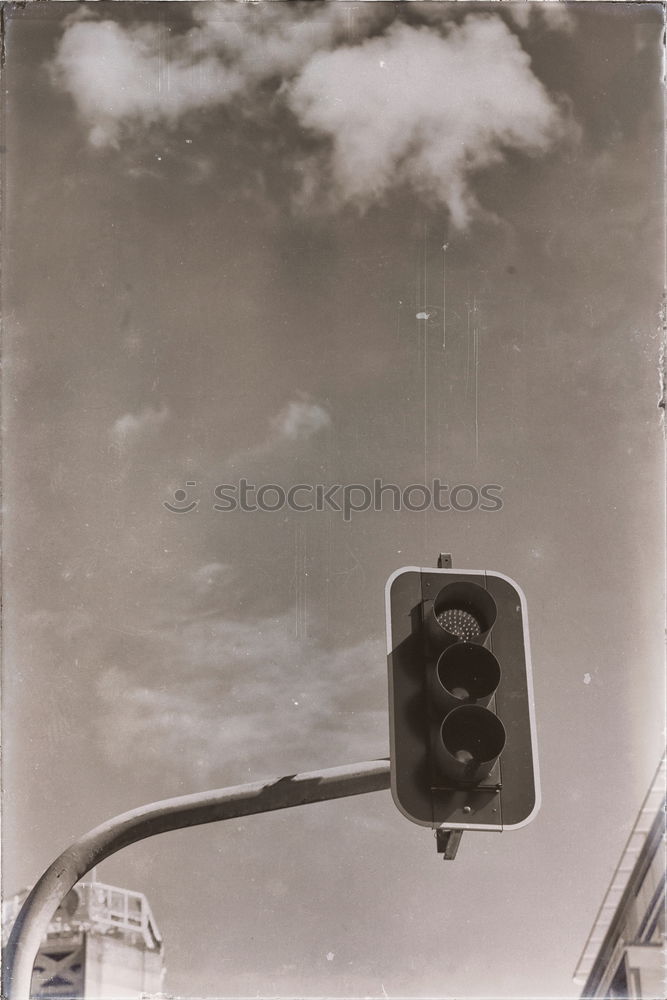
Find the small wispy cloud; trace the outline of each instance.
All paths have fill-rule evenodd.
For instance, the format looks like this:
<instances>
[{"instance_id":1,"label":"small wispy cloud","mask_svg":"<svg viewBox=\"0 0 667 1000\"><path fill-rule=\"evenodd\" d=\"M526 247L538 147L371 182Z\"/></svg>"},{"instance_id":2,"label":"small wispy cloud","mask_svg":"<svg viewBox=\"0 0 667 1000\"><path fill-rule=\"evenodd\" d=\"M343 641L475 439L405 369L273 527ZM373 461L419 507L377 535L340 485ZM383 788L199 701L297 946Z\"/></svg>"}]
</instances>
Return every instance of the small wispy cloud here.
<instances>
[{"instance_id":1,"label":"small wispy cloud","mask_svg":"<svg viewBox=\"0 0 667 1000\"><path fill-rule=\"evenodd\" d=\"M306 446L309 441L332 425L331 418L327 409L304 393L289 401L270 419L265 437L256 444L233 454L226 461L226 467L233 470L242 465L245 473L250 473L254 465L261 464L268 475L267 463L271 466L275 466L275 474L279 475L284 461L307 451Z\"/></svg>"},{"instance_id":2,"label":"small wispy cloud","mask_svg":"<svg viewBox=\"0 0 667 1000\"><path fill-rule=\"evenodd\" d=\"M191 575L193 583L197 592L201 594L205 594L227 583L233 578L234 574L233 568L227 564L215 561L203 565L197 568Z\"/></svg>"},{"instance_id":3,"label":"small wispy cloud","mask_svg":"<svg viewBox=\"0 0 667 1000\"><path fill-rule=\"evenodd\" d=\"M156 433L169 419L169 408L163 404L159 409L149 406L136 413L129 412L117 418L112 427L110 433L113 440L120 444L126 444L130 442Z\"/></svg>"},{"instance_id":4,"label":"small wispy cloud","mask_svg":"<svg viewBox=\"0 0 667 1000\"><path fill-rule=\"evenodd\" d=\"M321 430L331 425L331 420L328 412L319 404L303 400L291 400L271 421L271 428L274 436L279 439L285 439L289 441L306 440Z\"/></svg>"}]
</instances>

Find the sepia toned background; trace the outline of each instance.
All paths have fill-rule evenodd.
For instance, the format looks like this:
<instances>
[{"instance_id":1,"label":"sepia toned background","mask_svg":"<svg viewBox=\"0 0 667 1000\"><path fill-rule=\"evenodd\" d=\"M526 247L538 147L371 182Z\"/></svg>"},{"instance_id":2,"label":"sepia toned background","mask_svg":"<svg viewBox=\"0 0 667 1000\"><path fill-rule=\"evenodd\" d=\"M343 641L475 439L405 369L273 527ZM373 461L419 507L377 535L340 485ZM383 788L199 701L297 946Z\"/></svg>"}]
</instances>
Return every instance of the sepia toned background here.
<instances>
[{"instance_id":1,"label":"sepia toned background","mask_svg":"<svg viewBox=\"0 0 667 1000\"><path fill-rule=\"evenodd\" d=\"M400 565L434 565L439 551L453 552L454 566L498 570L521 583L529 609L543 803L532 825L508 834L465 834L455 863L442 864L429 831L406 822L385 793L161 836L130 848L98 868L99 880L146 892L165 940L168 992L184 997L272 995L574 997L573 968L663 748L663 429L658 405L663 214L661 52L662 10L659 4L229 3L52 3L5 10L3 310L4 645L3 894L29 886L71 839L117 813L159 798L388 755L384 583ZM443 483L502 486L502 511L359 512L348 524L336 512L216 512L214 488L243 478L255 483ZM174 514L163 506L182 488L197 508Z\"/></svg>"}]
</instances>

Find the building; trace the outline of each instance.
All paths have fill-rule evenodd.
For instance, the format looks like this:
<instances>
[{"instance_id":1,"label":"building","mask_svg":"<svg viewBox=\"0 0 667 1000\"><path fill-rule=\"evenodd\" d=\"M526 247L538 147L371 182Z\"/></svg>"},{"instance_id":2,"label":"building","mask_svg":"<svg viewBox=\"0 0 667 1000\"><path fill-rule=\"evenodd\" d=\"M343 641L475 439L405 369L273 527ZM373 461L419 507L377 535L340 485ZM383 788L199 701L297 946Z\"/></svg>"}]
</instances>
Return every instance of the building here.
<instances>
[{"instance_id":1,"label":"building","mask_svg":"<svg viewBox=\"0 0 667 1000\"><path fill-rule=\"evenodd\" d=\"M595 920L575 973L574 980L583 985L581 996L587 998L664 998L667 994L667 967L665 951L665 805L666 763L663 757L643 804Z\"/></svg>"},{"instance_id":2,"label":"building","mask_svg":"<svg viewBox=\"0 0 667 1000\"><path fill-rule=\"evenodd\" d=\"M146 898L143 894L94 882L81 882L67 895L55 914L34 965L30 996L36 1000L59 997L78 998L137 998L153 996L162 992L164 969L162 941ZM28 890L3 903L3 942L7 938Z\"/></svg>"}]
</instances>

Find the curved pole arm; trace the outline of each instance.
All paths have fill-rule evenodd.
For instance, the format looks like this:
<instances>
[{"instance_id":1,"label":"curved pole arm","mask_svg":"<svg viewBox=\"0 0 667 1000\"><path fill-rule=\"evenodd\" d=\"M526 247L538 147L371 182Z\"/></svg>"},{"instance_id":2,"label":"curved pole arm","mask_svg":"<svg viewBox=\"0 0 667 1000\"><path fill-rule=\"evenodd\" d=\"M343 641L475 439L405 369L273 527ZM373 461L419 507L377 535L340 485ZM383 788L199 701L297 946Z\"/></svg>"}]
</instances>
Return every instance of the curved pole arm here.
<instances>
[{"instance_id":1,"label":"curved pole arm","mask_svg":"<svg viewBox=\"0 0 667 1000\"><path fill-rule=\"evenodd\" d=\"M146 805L122 814L93 829L65 850L47 869L26 898L12 929L3 960L3 995L9 1000L29 1000L33 964L54 914L63 899L78 881L97 864L130 844L164 832L253 814L386 789L390 787L390 765L388 760L378 760L322 770L183 796Z\"/></svg>"}]
</instances>

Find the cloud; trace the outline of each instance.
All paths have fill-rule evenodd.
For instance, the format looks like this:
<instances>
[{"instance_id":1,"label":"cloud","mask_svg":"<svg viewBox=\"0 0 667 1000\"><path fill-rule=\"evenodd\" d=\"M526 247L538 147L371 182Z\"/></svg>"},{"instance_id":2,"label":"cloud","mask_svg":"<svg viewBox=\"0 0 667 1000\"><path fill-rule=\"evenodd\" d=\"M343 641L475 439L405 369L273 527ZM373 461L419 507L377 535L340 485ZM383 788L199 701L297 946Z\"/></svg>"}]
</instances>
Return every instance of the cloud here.
<instances>
[{"instance_id":1,"label":"cloud","mask_svg":"<svg viewBox=\"0 0 667 1000\"><path fill-rule=\"evenodd\" d=\"M202 615L213 613L219 616L221 604L228 605L230 597L232 584L239 588L239 583L234 569L230 564L213 561L200 566L191 573L186 588L186 596L189 589L198 605L199 611Z\"/></svg>"},{"instance_id":2,"label":"cloud","mask_svg":"<svg viewBox=\"0 0 667 1000\"><path fill-rule=\"evenodd\" d=\"M161 122L173 125L188 112L228 103L255 85L275 76L283 78L297 72L315 50L334 44L349 31L350 19L339 4L314 5L310 11L300 5L268 4L206 3L194 6L192 13L195 24L187 33L175 34L169 25L151 23L122 27L113 21L92 19L86 14L69 21L51 65L53 81L71 95L89 130L89 141L95 147L118 146L123 133ZM371 10L355 16L355 23L375 20L376 14Z\"/></svg>"},{"instance_id":3,"label":"cloud","mask_svg":"<svg viewBox=\"0 0 667 1000\"><path fill-rule=\"evenodd\" d=\"M192 580L198 592L207 592L211 589L229 581L233 575L233 570L231 566L216 561L204 565L197 568L192 574Z\"/></svg>"},{"instance_id":4,"label":"cloud","mask_svg":"<svg viewBox=\"0 0 667 1000\"><path fill-rule=\"evenodd\" d=\"M302 128L321 140L320 151L307 160L292 144L293 163L304 173L301 204L323 204L322 193L332 184L329 209L350 201L362 209L397 186L406 185L448 207L457 226L465 227L478 206L470 185L475 171L501 161L510 148L531 155L545 154L569 130L565 116L532 71L527 53L500 15L472 13L458 25L428 5L415 5L411 15L430 21L428 25L410 26L397 19L397 10L385 4L267 4L205 3L192 6L193 27L176 33L167 22L124 26L85 14L69 20L51 65L53 82L72 96L94 147L119 146L125 137L137 141L150 125L174 126L190 113L229 104L247 114L266 109L267 87L273 101L288 105ZM557 5L547 4L540 18L551 27L567 27L569 14ZM535 5L513 12L514 22L525 27Z\"/></svg>"},{"instance_id":5,"label":"cloud","mask_svg":"<svg viewBox=\"0 0 667 1000\"><path fill-rule=\"evenodd\" d=\"M137 414L127 413L120 417L115 421L111 430L111 436L117 443L124 443L156 433L165 423L169 417L169 410L165 404L159 410L150 406L146 407Z\"/></svg>"},{"instance_id":6,"label":"cloud","mask_svg":"<svg viewBox=\"0 0 667 1000\"><path fill-rule=\"evenodd\" d=\"M118 145L123 125L144 127L159 121L174 124L188 111L219 103L234 96L245 85L242 77L213 56L202 53L198 59L185 43L170 45L168 57L164 53L164 30L155 24L123 28L111 20L75 20L66 28L52 64L53 80L74 98L79 112L89 128L89 141L96 147Z\"/></svg>"},{"instance_id":7,"label":"cloud","mask_svg":"<svg viewBox=\"0 0 667 1000\"><path fill-rule=\"evenodd\" d=\"M252 466L261 465L265 475L269 475L267 464L274 467L274 478L278 478L286 460L305 455L307 449L303 448L306 443L331 425L331 419L327 410L319 403L313 401L305 393L298 398L290 400L282 409L269 420L268 432L265 438L255 445L233 454L227 460L225 464L231 470L242 465L245 473L250 473Z\"/></svg>"},{"instance_id":8,"label":"cloud","mask_svg":"<svg viewBox=\"0 0 667 1000\"><path fill-rule=\"evenodd\" d=\"M294 613L242 622L224 618L189 623L184 629L165 632L154 631L151 639L153 668L144 659L141 674L120 665L107 666L96 685L103 708L100 729L108 760L117 768L136 765L136 745L141 742L143 769L163 768L166 760L173 775L213 784L226 766L246 775L248 770L260 777L298 766L333 765L380 755L386 751L385 656L380 638L333 649L317 638L299 639L294 635Z\"/></svg>"},{"instance_id":9,"label":"cloud","mask_svg":"<svg viewBox=\"0 0 667 1000\"><path fill-rule=\"evenodd\" d=\"M506 13L511 21L520 29L527 29L532 18L532 3L524 2L526 3L512 3L506 8Z\"/></svg>"},{"instance_id":10,"label":"cloud","mask_svg":"<svg viewBox=\"0 0 667 1000\"><path fill-rule=\"evenodd\" d=\"M288 92L290 105L305 126L331 139L331 174L340 200L351 200L363 206L382 197L392 187L401 182L434 196L449 208L455 224L464 228L477 206L470 185L470 174L503 160L506 150L515 149L532 155L545 153L566 130L560 111L531 70L529 57L501 19L473 14L443 37L431 30L394 23L383 36L370 39L361 46L315 54Z\"/></svg>"},{"instance_id":11,"label":"cloud","mask_svg":"<svg viewBox=\"0 0 667 1000\"><path fill-rule=\"evenodd\" d=\"M215 3L198 5L192 13L198 25L187 37L190 48L206 51L213 49L234 63L246 82L261 80L276 76L288 78L298 72L314 52L331 47L343 41L352 42L370 30L385 16L380 7L374 9L372 4L350 5L326 2L303 4L272 3L255 5Z\"/></svg>"},{"instance_id":12,"label":"cloud","mask_svg":"<svg viewBox=\"0 0 667 1000\"><path fill-rule=\"evenodd\" d=\"M321 405L303 400L291 400L271 421L272 431L276 438L291 441L304 440L309 438L323 429L331 425L330 415Z\"/></svg>"},{"instance_id":13,"label":"cloud","mask_svg":"<svg viewBox=\"0 0 667 1000\"><path fill-rule=\"evenodd\" d=\"M546 29L569 33L573 31L575 26L574 17L570 9L557 0L542 0L542 2L509 3L502 11L521 29L526 30L532 23L541 22Z\"/></svg>"}]
</instances>

